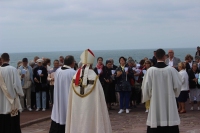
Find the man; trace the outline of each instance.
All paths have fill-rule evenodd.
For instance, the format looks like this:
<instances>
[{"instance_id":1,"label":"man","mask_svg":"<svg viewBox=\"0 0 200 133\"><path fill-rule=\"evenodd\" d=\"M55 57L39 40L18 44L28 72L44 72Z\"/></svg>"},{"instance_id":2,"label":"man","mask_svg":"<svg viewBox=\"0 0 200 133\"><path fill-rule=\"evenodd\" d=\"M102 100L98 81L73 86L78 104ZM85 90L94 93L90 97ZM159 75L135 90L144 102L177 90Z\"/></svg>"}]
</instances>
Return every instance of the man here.
<instances>
[{"instance_id":1,"label":"man","mask_svg":"<svg viewBox=\"0 0 200 133\"><path fill-rule=\"evenodd\" d=\"M87 49L81 55L81 61L83 65L77 72L74 76L72 82L70 86L68 104L67 116L66 121L66 129L65 133L111 133L112 131L109 117L107 107L105 100L103 89L97 75L96 74L92 69L92 65L95 59L94 55L91 50Z\"/></svg>"},{"instance_id":2,"label":"man","mask_svg":"<svg viewBox=\"0 0 200 133\"><path fill-rule=\"evenodd\" d=\"M27 58L23 58L22 61L22 66L21 66L18 68L20 77L21 77L21 82L24 94L26 96L27 102L27 106L26 106L29 111L32 111L31 106L31 86L34 81L33 80L33 72L31 67L29 66L28 65L28 60ZM24 96L22 96L21 95L20 100L22 107L22 112L25 108L24 107Z\"/></svg>"},{"instance_id":3,"label":"man","mask_svg":"<svg viewBox=\"0 0 200 133\"><path fill-rule=\"evenodd\" d=\"M174 51L173 50L169 50L168 52L169 58L168 57L165 61L167 65L173 67L177 69L178 67L178 63L180 63L181 62L179 58L174 57Z\"/></svg>"},{"instance_id":4,"label":"man","mask_svg":"<svg viewBox=\"0 0 200 133\"><path fill-rule=\"evenodd\" d=\"M144 102L150 100L150 107L148 116L147 121L147 133L179 133L179 129L178 125L180 124L180 120L177 108L176 101L175 97L178 97L180 93L182 84L182 79L177 70L172 67L168 66L164 63L165 59L165 51L162 49L158 49L156 52L156 56L158 61L154 68L153 66L147 70L147 72L144 77L142 85L143 101Z\"/></svg>"},{"instance_id":5,"label":"man","mask_svg":"<svg viewBox=\"0 0 200 133\"><path fill-rule=\"evenodd\" d=\"M0 67L2 65L2 61L0 56Z\"/></svg>"},{"instance_id":6,"label":"man","mask_svg":"<svg viewBox=\"0 0 200 133\"><path fill-rule=\"evenodd\" d=\"M37 56L35 56L33 62L34 60L35 65L33 67L33 71L35 67L36 69L37 65L37 60L40 58Z\"/></svg>"},{"instance_id":7,"label":"man","mask_svg":"<svg viewBox=\"0 0 200 133\"><path fill-rule=\"evenodd\" d=\"M152 58L153 65L155 66L157 62L156 55L156 51L154 51L154 56Z\"/></svg>"},{"instance_id":8,"label":"man","mask_svg":"<svg viewBox=\"0 0 200 133\"><path fill-rule=\"evenodd\" d=\"M75 63L74 57L69 55L70 56L66 56L64 60L64 65L60 68L57 69L54 75L54 103L51 117L52 121L50 129L50 133L63 133L65 132L66 114L68 109L67 105L68 101L68 97L70 86L70 84L75 73L74 67Z\"/></svg>"},{"instance_id":9,"label":"man","mask_svg":"<svg viewBox=\"0 0 200 133\"><path fill-rule=\"evenodd\" d=\"M24 96L19 75L17 69L13 67L8 64L10 60L9 55L10 54L4 53L1 55L2 63L3 63L1 67L0 68L0 133L21 133L20 122L20 115L19 111L23 110L22 109L20 103L19 96Z\"/></svg>"},{"instance_id":10,"label":"man","mask_svg":"<svg viewBox=\"0 0 200 133\"><path fill-rule=\"evenodd\" d=\"M195 56L200 56L200 47L198 45L197 50L195 54Z\"/></svg>"},{"instance_id":11,"label":"man","mask_svg":"<svg viewBox=\"0 0 200 133\"><path fill-rule=\"evenodd\" d=\"M60 56L59 59L60 66L63 66L64 62L64 57L62 56Z\"/></svg>"}]
</instances>

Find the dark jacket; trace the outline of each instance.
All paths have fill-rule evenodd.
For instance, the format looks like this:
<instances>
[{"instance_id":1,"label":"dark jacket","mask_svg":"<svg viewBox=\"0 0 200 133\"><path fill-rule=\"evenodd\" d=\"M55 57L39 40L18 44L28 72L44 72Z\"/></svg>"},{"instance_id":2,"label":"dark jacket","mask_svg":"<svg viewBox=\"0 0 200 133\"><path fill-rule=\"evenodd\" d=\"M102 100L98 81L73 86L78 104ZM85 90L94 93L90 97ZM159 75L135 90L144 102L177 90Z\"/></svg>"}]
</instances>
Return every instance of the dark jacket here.
<instances>
[{"instance_id":1,"label":"dark jacket","mask_svg":"<svg viewBox=\"0 0 200 133\"><path fill-rule=\"evenodd\" d=\"M103 70L102 68L103 72L99 75L99 79L101 83L101 85L104 85L105 82L103 81L105 81L103 75L105 65L104 67L103 65ZM98 76L98 70L96 66L94 69L94 71Z\"/></svg>"},{"instance_id":2,"label":"dark jacket","mask_svg":"<svg viewBox=\"0 0 200 133\"><path fill-rule=\"evenodd\" d=\"M191 69L188 71L189 81L189 88L192 89L197 88L195 87L200 88L200 85L199 85L197 80L197 84L195 81L192 80L195 78L195 74L199 74L199 73L198 69L196 72L192 72L194 71Z\"/></svg>"},{"instance_id":3,"label":"dark jacket","mask_svg":"<svg viewBox=\"0 0 200 133\"><path fill-rule=\"evenodd\" d=\"M116 91L131 91L130 79L133 77L133 74L129 72L126 76L126 72L123 70L122 70L121 66L117 68L115 73L117 73L117 71L122 71L122 75L121 75L118 77L117 78L115 74L116 84L117 88L116 86ZM130 70L129 68L128 71Z\"/></svg>"},{"instance_id":4,"label":"dark jacket","mask_svg":"<svg viewBox=\"0 0 200 133\"><path fill-rule=\"evenodd\" d=\"M38 66L34 69L33 74L33 79L36 78L37 78L37 80L41 83L38 83L34 81L35 83L36 88L35 86L35 88L36 92L41 91L45 91L47 86L47 75L48 77L47 69L45 67L41 66L40 67ZM41 77L39 76L38 71L38 70L42 70L42 72L43 76Z\"/></svg>"}]
</instances>

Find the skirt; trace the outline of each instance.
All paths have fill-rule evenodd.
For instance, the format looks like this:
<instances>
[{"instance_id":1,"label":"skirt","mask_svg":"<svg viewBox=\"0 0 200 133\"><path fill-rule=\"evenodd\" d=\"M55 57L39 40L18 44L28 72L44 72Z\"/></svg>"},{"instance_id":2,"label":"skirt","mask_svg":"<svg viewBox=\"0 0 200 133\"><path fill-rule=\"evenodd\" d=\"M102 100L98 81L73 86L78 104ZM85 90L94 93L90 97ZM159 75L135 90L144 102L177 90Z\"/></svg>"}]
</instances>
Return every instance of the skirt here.
<instances>
[{"instance_id":1,"label":"skirt","mask_svg":"<svg viewBox=\"0 0 200 133\"><path fill-rule=\"evenodd\" d=\"M179 101L177 102L186 102L187 100L188 95L188 91L181 91L181 92L177 100Z\"/></svg>"},{"instance_id":2,"label":"skirt","mask_svg":"<svg viewBox=\"0 0 200 133\"><path fill-rule=\"evenodd\" d=\"M179 127L177 126L168 126L162 127L158 126L157 128L150 128L150 126L148 126L147 129L147 133L179 133Z\"/></svg>"},{"instance_id":3,"label":"skirt","mask_svg":"<svg viewBox=\"0 0 200 133\"><path fill-rule=\"evenodd\" d=\"M20 122L20 114L18 111L18 115L13 117L12 118L10 114L0 114L0 133L21 133Z\"/></svg>"},{"instance_id":4,"label":"skirt","mask_svg":"<svg viewBox=\"0 0 200 133\"><path fill-rule=\"evenodd\" d=\"M55 122L52 120L50 129L49 133L65 133L65 125L60 125L60 124Z\"/></svg>"}]
</instances>

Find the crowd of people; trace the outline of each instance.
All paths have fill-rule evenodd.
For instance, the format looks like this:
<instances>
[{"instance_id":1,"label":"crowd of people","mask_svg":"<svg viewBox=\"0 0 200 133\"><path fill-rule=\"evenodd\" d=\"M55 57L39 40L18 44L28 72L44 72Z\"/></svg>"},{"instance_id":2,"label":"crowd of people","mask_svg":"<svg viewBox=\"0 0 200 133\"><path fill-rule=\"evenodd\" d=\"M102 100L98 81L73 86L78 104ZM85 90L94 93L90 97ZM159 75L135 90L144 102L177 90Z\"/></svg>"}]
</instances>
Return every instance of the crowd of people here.
<instances>
[{"instance_id":1,"label":"crowd of people","mask_svg":"<svg viewBox=\"0 0 200 133\"><path fill-rule=\"evenodd\" d=\"M146 73L150 74L149 69L153 67L158 68L164 68L167 66L173 67L179 73L178 76L181 77L181 90L180 95L176 96L176 100L179 114L186 113L185 102L190 99L191 106L191 110L194 110L194 103L197 102L197 110L200 110L200 79L199 75L200 71L200 64L199 66L200 58L200 49L198 46L194 61L192 56L188 54L185 56L185 60L181 62L181 60L174 56L174 50L169 50L163 57L160 57L164 52L161 50L154 51L154 55L150 60L146 57L137 64L131 56L127 58L122 56L118 60L120 65L116 66L111 58L104 61L103 57L98 57L96 61L97 65L92 67L92 65L87 68L91 70L91 67L98 77L104 93L104 95L108 110L112 110L114 105L119 105L119 114L123 113L124 111L128 114L131 108L136 108L141 102L145 102L146 113L150 111L151 103L151 99L146 98L142 98L145 94L142 89L148 88L148 85L153 83L145 83L147 79ZM17 75L22 80L20 81L23 92L18 92L19 96L19 100L22 107L21 111L26 109L30 111L34 109L37 111L44 111L49 108L50 105L54 106L54 96L58 95L53 93L55 92L54 87L55 80L57 80L55 76L55 72L59 69L65 70L72 67L74 75L76 70L78 72L82 68L86 69L86 64L82 59L79 63L75 63L70 67L66 65L68 60L61 56L53 61L53 67L51 67L51 60L48 58L39 58L37 55L32 61L28 61L26 57L17 63ZM9 66L9 54L3 53L0 59L0 65L3 69L3 67ZM88 84L95 82L90 80L86 80ZM84 90L81 90L79 95L84 95ZM165 61L162 65L160 62L161 58ZM84 75L85 72L82 71L81 73ZM75 84L78 81L74 81ZM177 91L175 94L179 94Z\"/></svg>"},{"instance_id":2,"label":"crowd of people","mask_svg":"<svg viewBox=\"0 0 200 133\"><path fill-rule=\"evenodd\" d=\"M109 110L113 110L112 105L120 105L120 109L119 113L122 113L126 108L126 113L129 113L129 109L137 106L141 101L141 88L143 77L146 72L150 67L154 66L158 62L155 56L156 52L154 50L154 55L150 60L146 57L137 64L131 56L127 59L123 56L119 58L119 62L120 66L116 66L112 58L106 60L104 65L104 61L102 57L97 57L97 65L93 66L95 72L99 77L101 84L103 88L107 105ZM24 58L17 63L17 67L19 75L21 79L22 88L25 95L20 97L20 101L23 109L22 110L26 109L30 111L35 108L38 112L41 108L43 112L44 111L49 108L49 104L53 104L54 90L54 74L56 70L64 64L64 58L65 57L61 56L53 61L53 66L51 69L51 60L43 57L39 58L37 55L32 61L28 61L28 59ZM185 58L185 61L181 62L180 59L174 56L174 51L169 49L165 62L166 64L173 67L177 69L184 78L182 78L186 81L185 87L182 91L180 95L188 98L188 90L190 90L191 111L193 108L193 104L196 100L198 104L198 110L200 110L200 99L198 95L200 86L198 83L198 79L197 75L199 72L199 61L200 59L198 55L200 48L197 47L196 57L194 62L192 56L188 54ZM184 108L179 112L186 112L184 102L187 102L181 98L177 98L177 101L179 101L179 107ZM79 64L75 64L74 71L81 67L81 62L80 61ZM148 112L149 106L149 102L145 102L146 112ZM186 77L185 70L189 77ZM2 65L1 59L0 61L0 65ZM122 86L126 86L124 90ZM187 86L188 83L189 89Z\"/></svg>"}]
</instances>

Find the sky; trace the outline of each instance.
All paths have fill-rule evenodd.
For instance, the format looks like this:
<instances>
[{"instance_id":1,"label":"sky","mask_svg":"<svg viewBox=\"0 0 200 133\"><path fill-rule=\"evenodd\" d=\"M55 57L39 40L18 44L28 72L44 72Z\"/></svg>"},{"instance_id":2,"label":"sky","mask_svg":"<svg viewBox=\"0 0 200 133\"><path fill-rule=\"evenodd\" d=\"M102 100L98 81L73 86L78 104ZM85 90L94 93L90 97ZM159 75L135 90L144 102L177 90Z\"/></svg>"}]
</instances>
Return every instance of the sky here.
<instances>
[{"instance_id":1,"label":"sky","mask_svg":"<svg viewBox=\"0 0 200 133\"><path fill-rule=\"evenodd\" d=\"M177 48L195 48L200 45L200 0L118 0L64 0L55 0L54 1L48 0L0 0L0 53L5 52L15 52L13 53L24 52L73 51L85 50L84 49L89 48L93 50L132 49Z\"/></svg>"}]
</instances>

